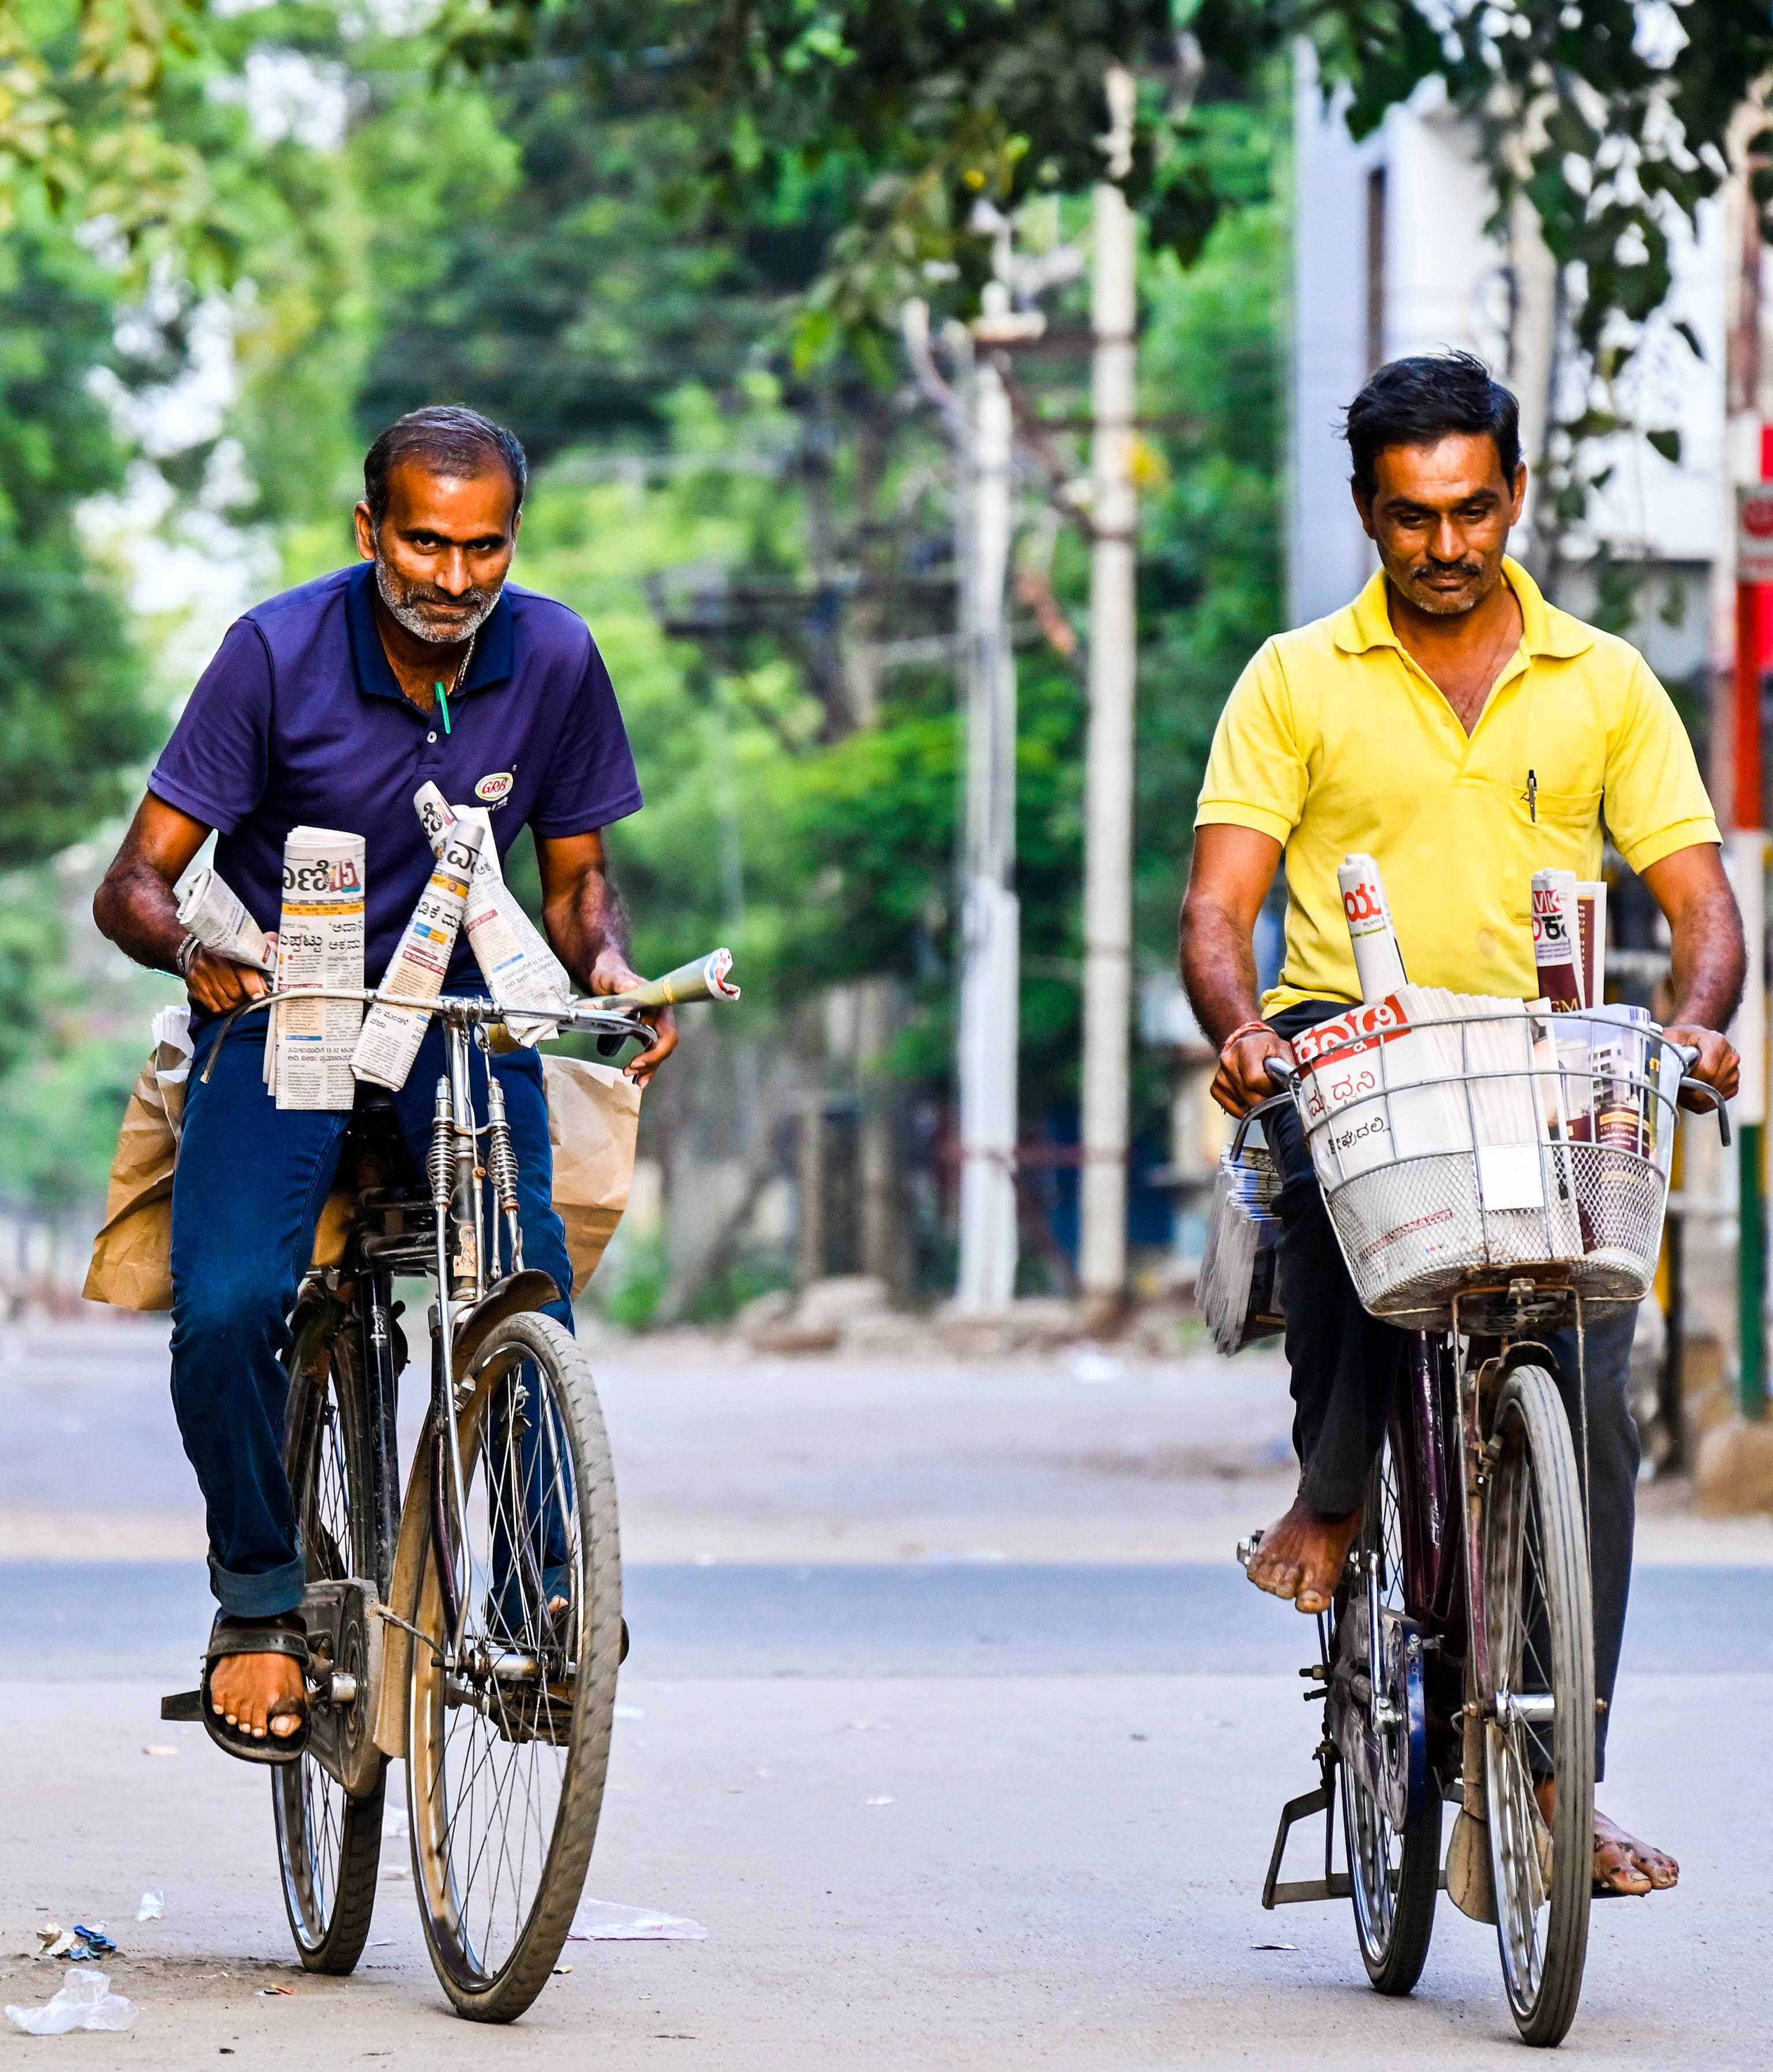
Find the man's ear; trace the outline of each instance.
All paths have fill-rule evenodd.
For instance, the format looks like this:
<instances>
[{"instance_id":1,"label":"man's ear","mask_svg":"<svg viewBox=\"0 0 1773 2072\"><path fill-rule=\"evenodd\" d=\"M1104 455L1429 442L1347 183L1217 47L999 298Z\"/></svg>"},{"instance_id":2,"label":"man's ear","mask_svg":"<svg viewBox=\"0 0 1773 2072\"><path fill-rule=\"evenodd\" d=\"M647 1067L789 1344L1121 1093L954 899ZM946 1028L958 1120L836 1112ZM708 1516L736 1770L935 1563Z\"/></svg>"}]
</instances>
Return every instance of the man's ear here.
<instances>
[{"instance_id":1,"label":"man's ear","mask_svg":"<svg viewBox=\"0 0 1773 2072\"><path fill-rule=\"evenodd\" d=\"M1528 479L1528 469L1524 462L1517 465L1513 487L1513 499L1510 524L1518 524L1521 517Z\"/></svg>"},{"instance_id":2,"label":"man's ear","mask_svg":"<svg viewBox=\"0 0 1773 2072\"><path fill-rule=\"evenodd\" d=\"M1372 499L1362 491L1358 483L1351 479L1350 485L1351 495L1367 536L1371 539L1376 540L1372 519Z\"/></svg>"},{"instance_id":3,"label":"man's ear","mask_svg":"<svg viewBox=\"0 0 1773 2072\"><path fill-rule=\"evenodd\" d=\"M353 515L355 532L360 557L366 561L376 559L375 528L367 501L360 500L355 507Z\"/></svg>"}]
</instances>

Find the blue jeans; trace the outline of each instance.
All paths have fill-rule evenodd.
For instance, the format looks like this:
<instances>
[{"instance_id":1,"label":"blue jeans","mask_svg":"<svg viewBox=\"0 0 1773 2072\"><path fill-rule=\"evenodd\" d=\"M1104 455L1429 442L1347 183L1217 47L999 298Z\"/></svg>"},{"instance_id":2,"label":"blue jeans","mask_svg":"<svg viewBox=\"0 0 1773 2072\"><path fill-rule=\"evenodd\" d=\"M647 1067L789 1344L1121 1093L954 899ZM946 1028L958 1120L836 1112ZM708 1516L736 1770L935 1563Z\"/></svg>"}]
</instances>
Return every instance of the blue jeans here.
<instances>
[{"instance_id":1,"label":"blue jeans","mask_svg":"<svg viewBox=\"0 0 1773 2072\"><path fill-rule=\"evenodd\" d=\"M304 1589L294 1508L283 1462L290 1309L311 1259L317 1219L337 1174L348 1116L278 1110L261 1081L265 1015L245 1016L224 1041L209 1083L200 1076L218 1040L219 1018L199 1029L172 1197L172 1398L182 1438L206 1501L212 1589L226 1614L262 1618L298 1607ZM520 1214L526 1266L541 1268L569 1297L573 1280L561 1220L551 1206L552 1157L540 1059L528 1050L495 1059L520 1170ZM437 1081L446 1071L442 1032L433 1023L404 1088L393 1097L403 1133L422 1169L430 1136ZM477 1050L471 1059L475 1101L483 1117L485 1065ZM570 1301L564 1299L546 1312L572 1329Z\"/></svg>"}]
</instances>

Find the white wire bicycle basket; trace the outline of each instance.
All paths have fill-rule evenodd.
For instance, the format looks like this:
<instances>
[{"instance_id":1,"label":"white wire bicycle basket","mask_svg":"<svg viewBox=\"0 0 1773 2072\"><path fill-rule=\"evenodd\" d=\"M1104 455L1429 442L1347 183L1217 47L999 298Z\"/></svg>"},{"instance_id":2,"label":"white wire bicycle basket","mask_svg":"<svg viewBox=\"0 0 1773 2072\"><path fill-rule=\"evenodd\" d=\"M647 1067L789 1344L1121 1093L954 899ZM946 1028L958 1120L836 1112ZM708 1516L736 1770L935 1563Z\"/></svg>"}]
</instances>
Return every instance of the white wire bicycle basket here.
<instances>
[{"instance_id":1,"label":"white wire bicycle basket","mask_svg":"<svg viewBox=\"0 0 1773 2072\"><path fill-rule=\"evenodd\" d=\"M1374 1315L1429 1329L1449 1324L1455 1297L1504 1275L1555 1281L1590 1302L1635 1303L1650 1291L1660 1252L1685 1057L1651 1022L1622 1008L1544 1016L1499 999L1493 1011L1409 1018L1390 1002L1362 1007L1295 1041L1301 1073L1292 1090L1339 1244L1362 1305Z\"/></svg>"}]
</instances>

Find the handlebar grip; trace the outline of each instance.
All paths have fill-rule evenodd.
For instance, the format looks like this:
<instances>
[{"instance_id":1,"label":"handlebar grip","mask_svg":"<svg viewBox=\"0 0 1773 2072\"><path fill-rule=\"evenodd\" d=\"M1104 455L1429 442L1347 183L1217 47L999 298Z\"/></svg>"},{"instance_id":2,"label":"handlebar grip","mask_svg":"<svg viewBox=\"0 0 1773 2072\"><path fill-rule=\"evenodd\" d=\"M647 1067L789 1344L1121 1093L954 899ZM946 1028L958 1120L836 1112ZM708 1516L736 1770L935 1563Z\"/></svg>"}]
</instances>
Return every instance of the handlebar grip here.
<instances>
[{"instance_id":1,"label":"handlebar grip","mask_svg":"<svg viewBox=\"0 0 1773 2072\"><path fill-rule=\"evenodd\" d=\"M727 980L733 961L731 950L722 947L627 993L601 997L589 1003L600 1010L619 1011L660 1007L699 1000L734 1001L740 997L740 989Z\"/></svg>"},{"instance_id":2,"label":"handlebar grip","mask_svg":"<svg viewBox=\"0 0 1773 2072\"><path fill-rule=\"evenodd\" d=\"M1299 1075L1296 1067L1277 1057L1269 1056L1263 1061L1266 1075L1272 1083L1283 1088L1290 1089L1298 1080Z\"/></svg>"}]
</instances>

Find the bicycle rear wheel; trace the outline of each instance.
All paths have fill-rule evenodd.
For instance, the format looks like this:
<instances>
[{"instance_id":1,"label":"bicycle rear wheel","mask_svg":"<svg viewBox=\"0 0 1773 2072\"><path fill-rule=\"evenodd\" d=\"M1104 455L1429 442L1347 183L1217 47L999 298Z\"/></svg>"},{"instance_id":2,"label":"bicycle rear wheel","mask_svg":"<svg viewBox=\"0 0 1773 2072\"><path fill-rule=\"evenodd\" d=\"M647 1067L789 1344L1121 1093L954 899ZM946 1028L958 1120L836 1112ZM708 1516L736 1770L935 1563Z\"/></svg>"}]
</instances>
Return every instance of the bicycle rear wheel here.
<instances>
[{"instance_id":1,"label":"bicycle rear wheel","mask_svg":"<svg viewBox=\"0 0 1773 2072\"><path fill-rule=\"evenodd\" d=\"M1485 1690L1487 1809L1502 1968L1512 2012L1524 2041L1544 2046L1561 2042L1575 2015L1585 1965L1591 1893L1595 1721L1590 1579L1579 1479L1566 1416L1551 1375L1530 1365L1510 1374L1496 1400L1483 1526L1483 1613L1487 1636L1488 1683ZM1555 1794L1550 1817L1542 1811L1541 1792L1549 1786Z\"/></svg>"},{"instance_id":2,"label":"bicycle rear wheel","mask_svg":"<svg viewBox=\"0 0 1773 2072\"><path fill-rule=\"evenodd\" d=\"M599 1815L610 1741L621 1634L620 1574L614 1486L607 1442L588 1361L570 1335L553 1319L525 1313L499 1323L471 1368L471 1394L460 1418L467 1507L467 1596L460 1648L450 1651L437 1531L429 1535L415 1623L434 1642L409 1648L408 1789L414 1877L428 1947L441 1984L459 2013L503 2022L522 2014L548 1980L582 1892Z\"/></svg>"},{"instance_id":3,"label":"bicycle rear wheel","mask_svg":"<svg viewBox=\"0 0 1773 2072\"><path fill-rule=\"evenodd\" d=\"M286 1456L308 1582L342 1581L353 1577L376 1583L376 1523L381 1491L355 1314L318 1314L298 1328L287 1404ZM304 1967L337 1975L353 1971L367 1942L376 1893L384 1815L386 1762L376 1766L373 1786L364 1797L352 1797L322 1765L311 1747L297 1761L273 1770L272 1786L284 1899L292 1933Z\"/></svg>"},{"instance_id":4,"label":"bicycle rear wheel","mask_svg":"<svg viewBox=\"0 0 1773 2072\"><path fill-rule=\"evenodd\" d=\"M1370 1779L1345 1758L1339 1766L1353 1912L1363 1963L1375 1990L1391 1996L1408 1994L1421 1978L1433 1931L1439 1870L1441 1803L1431 1782L1417 1783L1415 1811L1398 1823L1395 1792L1375 1791ZM1381 1618L1391 1650L1401 1646L1400 1622L1408 1618L1404 1561L1404 1491L1389 1433L1371 1470L1354 1566L1364 1578L1369 1559L1376 1562ZM1348 1583L1339 1619L1339 1646L1346 1621L1357 1622L1347 1633L1368 1670L1370 1688L1391 1696L1404 1677L1365 1665L1367 1607L1362 1584ZM1404 1699L1404 1716L1381 1733L1389 1771L1407 1779L1410 1766L1409 1736L1421 1734L1420 1670L1415 1678L1416 1718Z\"/></svg>"}]
</instances>

